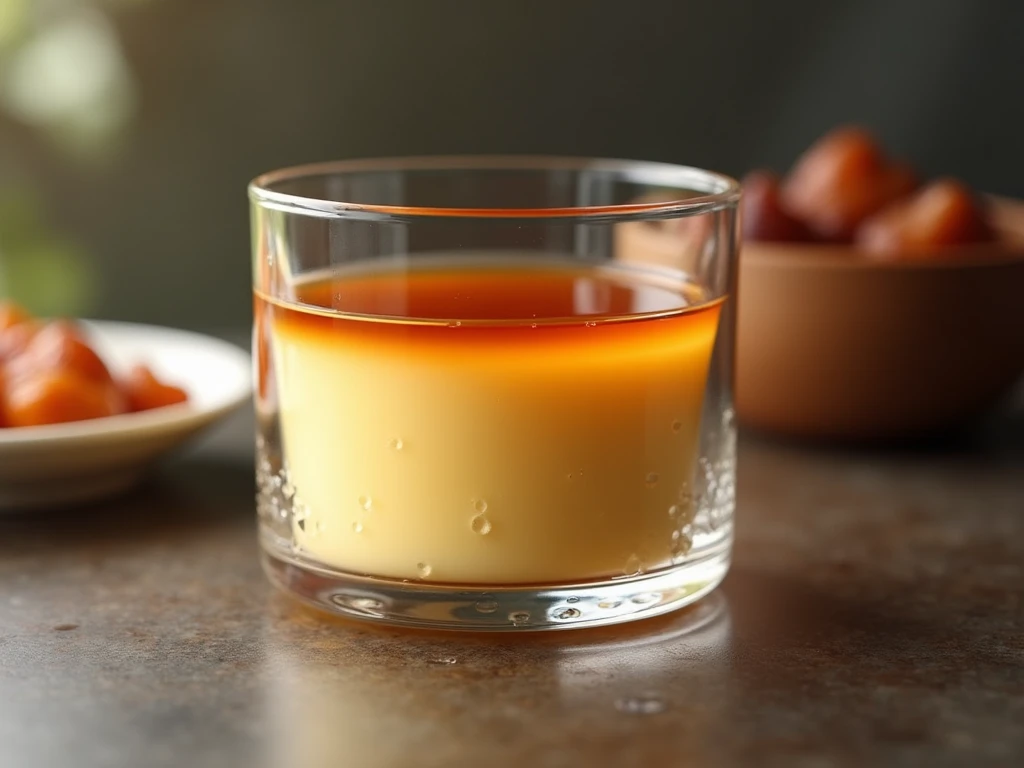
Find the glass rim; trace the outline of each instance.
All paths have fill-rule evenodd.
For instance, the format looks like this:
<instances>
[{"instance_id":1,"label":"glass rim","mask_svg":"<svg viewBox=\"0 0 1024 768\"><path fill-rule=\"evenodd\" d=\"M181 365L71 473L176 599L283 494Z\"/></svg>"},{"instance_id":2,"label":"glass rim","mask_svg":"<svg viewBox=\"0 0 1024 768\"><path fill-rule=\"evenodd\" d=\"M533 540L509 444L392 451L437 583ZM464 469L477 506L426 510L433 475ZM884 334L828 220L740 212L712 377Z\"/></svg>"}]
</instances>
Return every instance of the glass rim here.
<instances>
[{"instance_id":1,"label":"glass rim","mask_svg":"<svg viewBox=\"0 0 1024 768\"><path fill-rule=\"evenodd\" d=\"M740 184L729 175L694 167L661 162L598 158L532 155L440 155L331 161L293 166L260 174L248 184L250 201L262 207L300 215L331 218L360 218L378 220L421 218L530 219L595 219L617 221L660 219L703 214L737 206L740 196ZM276 191L273 186L289 181L320 176L341 176L352 173L388 173L423 170L472 172L510 170L540 173L553 171L602 172L617 174L623 181L662 189L666 188L698 193L687 197L656 202L558 207L499 208L410 206L340 201Z\"/></svg>"}]
</instances>

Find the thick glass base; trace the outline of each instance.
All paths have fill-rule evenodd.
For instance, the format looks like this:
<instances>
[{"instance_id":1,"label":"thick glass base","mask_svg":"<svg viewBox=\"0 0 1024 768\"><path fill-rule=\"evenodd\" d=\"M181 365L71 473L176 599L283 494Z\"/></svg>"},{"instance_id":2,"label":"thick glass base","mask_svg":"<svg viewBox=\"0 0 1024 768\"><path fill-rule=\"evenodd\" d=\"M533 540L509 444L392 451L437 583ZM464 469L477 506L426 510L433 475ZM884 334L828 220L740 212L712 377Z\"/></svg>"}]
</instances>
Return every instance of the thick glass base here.
<instances>
[{"instance_id":1,"label":"thick glass base","mask_svg":"<svg viewBox=\"0 0 1024 768\"><path fill-rule=\"evenodd\" d=\"M292 553L282 552L272 536L263 536L263 566L270 580L284 591L314 607L342 616L391 624L434 629L458 629L476 631L527 631L571 629L615 624L660 615L693 603L711 592L720 583L729 568L729 536L722 547L672 567L632 577L580 584L495 587L435 584L370 577L330 569Z\"/></svg>"}]
</instances>

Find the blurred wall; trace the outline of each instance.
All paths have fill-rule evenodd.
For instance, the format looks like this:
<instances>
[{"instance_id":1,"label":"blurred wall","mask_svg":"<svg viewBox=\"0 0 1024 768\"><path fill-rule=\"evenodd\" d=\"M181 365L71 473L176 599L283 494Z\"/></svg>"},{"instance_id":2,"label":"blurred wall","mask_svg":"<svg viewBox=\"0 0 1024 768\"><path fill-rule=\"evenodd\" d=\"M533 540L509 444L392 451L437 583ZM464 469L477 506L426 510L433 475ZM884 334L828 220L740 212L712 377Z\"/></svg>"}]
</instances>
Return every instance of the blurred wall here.
<instances>
[{"instance_id":1,"label":"blurred wall","mask_svg":"<svg viewBox=\"0 0 1024 768\"><path fill-rule=\"evenodd\" d=\"M110 22L131 84L130 110L112 145L91 155L76 154L20 116L0 113L0 182L35 191L47 226L76 245L96 283L92 315L193 327L245 326L250 317L246 181L261 171L298 162L347 157L436 153L521 152L630 157L703 165L738 175L756 165L785 168L808 142L838 122L855 121L875 129L893 151L909 157L924 173L957 175L988 191L1024 197L1024 3L1017 0L775 0L635 0L629 3L598 0L491 2L464 0L125 0L93 3Z\"/></svg>"}]
</instances>

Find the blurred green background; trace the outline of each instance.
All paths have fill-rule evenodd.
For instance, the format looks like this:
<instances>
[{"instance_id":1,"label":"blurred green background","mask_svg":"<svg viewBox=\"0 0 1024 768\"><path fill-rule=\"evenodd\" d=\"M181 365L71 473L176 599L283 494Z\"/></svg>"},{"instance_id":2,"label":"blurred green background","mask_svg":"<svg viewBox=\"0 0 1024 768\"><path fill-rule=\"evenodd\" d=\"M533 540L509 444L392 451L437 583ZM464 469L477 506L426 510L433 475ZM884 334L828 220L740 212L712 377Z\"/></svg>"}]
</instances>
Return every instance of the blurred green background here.
<instances>
[{"instance_id":1,"label":"blurred green background","mask_svg":"<svg viewBox=\"0 0 1024 768\"><path fill-rule=\"evenodd\" d=\"M305 161L403 154L517 152L630 157L702 165L738 175L757 165L785 168L808 143L836 123L854 121L874 129L893 151L907 156L926 174L954 174L987 191L1024 197L1024 101L1019 90L1024 64L1024 3L1014 0L692 1L688 0L476 2L461 0L0 0L0 295L13 295L39 312L125 319L197 328L241 328L250 320L246 182L260 171Z\"/></svg>"}]
</instances>

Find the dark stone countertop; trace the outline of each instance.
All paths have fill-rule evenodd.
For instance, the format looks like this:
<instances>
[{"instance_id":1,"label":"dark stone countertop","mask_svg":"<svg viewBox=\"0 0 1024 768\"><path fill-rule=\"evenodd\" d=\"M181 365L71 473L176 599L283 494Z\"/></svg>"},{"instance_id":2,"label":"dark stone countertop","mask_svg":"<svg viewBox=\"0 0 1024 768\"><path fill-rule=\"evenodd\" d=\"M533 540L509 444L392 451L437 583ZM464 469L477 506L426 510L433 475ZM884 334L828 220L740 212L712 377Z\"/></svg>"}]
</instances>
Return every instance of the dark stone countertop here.
<instances>
[{"instance_id":1,"label":"dark stone countertop","mask_svg":"<svg viewBox=\"0 0 1024 768\"><path fill-rule=\"evenodd\" d=\"M91 508L0 517L0 765L9 768L131 766L426 767L776 765L1013 766L1024 762L1024 424L1007 419L988 437L923 453L857 453L814 450L747 438L741 441L735 564L721 591L688 611L619 628L521 636L426 634L347 623L313 614L272 591L260 573L255 535L249 426L241 416L133 496Z\"/></svg>"}]
</instances>

